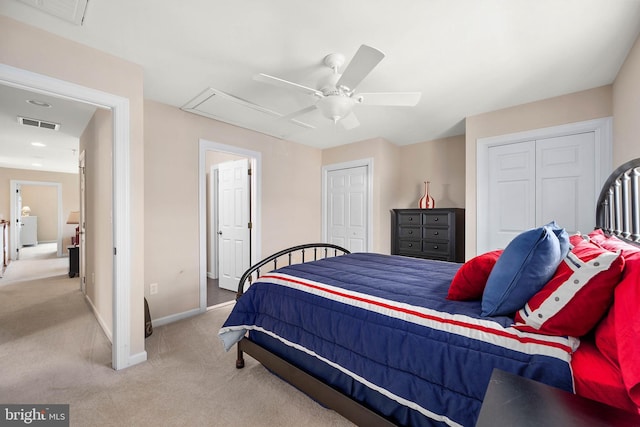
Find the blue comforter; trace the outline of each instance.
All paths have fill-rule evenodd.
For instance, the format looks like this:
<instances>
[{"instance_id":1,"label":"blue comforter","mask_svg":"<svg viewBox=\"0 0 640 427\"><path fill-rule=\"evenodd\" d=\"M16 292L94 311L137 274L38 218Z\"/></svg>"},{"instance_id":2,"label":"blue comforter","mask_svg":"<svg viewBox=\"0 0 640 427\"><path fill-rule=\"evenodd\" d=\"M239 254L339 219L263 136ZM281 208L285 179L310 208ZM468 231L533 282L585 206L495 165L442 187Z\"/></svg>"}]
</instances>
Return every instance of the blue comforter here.
<instances>
[{"instance_id":1,"label":"blue comforter","mask_svg":"<svg viewBox=\"0 0 640 427\"><path fill-rule=\"evenodd\" d=\"M481 301L456 302L445 299L449 285L460 264L367 253L356 253L282 268L263 276L240 298L219 334L227 350L248 331L252 339L299 365L401 425L474 425L493 369L498 368L573 392L573 383L569 361L578 341L571 338L545 336L520 332L510 327L513 321L510 317L481 318Z\"/></svg>"}]
</instances>

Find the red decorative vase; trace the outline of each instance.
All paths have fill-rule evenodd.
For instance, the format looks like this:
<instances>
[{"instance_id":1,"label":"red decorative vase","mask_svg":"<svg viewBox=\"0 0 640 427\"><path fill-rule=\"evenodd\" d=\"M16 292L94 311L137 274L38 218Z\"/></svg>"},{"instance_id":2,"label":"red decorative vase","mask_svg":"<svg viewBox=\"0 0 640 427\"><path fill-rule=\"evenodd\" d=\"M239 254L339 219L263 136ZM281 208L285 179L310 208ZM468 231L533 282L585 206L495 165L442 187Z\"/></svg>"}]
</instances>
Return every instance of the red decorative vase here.
<instances>
[{"instance_id":1,"label":"red decorative vase","mask_svg":"<svg viewBox=\"0 0 640 427\"><path fill-rule=\"evenodd\" d=\"M425 186L425 190L424 194L419 200L419 208L426 209L436 208L435 207L435 201L433 198L429 193L429 186L430 182L426 181L424 182Z\"/></svg>"}]
</instances>

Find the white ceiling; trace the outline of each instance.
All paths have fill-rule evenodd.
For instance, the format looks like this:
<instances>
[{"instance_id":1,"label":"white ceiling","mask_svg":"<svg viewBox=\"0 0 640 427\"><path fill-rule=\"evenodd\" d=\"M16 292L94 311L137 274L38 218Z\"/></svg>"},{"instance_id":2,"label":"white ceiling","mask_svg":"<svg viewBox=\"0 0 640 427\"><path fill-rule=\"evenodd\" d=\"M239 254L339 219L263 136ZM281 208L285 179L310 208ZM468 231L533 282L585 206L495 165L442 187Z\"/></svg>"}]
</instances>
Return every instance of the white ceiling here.
<instances>
[{"instance_id":1,"label":"white ceiling","mask_svg":"<svg viewBox=\"0 0 640 427\"><path fill-rule=\"evenodd\" d=\"M21 89L0 85L0 167L41 170L70 173L78 173L78 154L79 138L95 111L96 107L59 98L38 94ZM60 124L59 130L54 130L23 125L18 122L17 116ZM50 104L50 108L30 104L29 100ZM37 146L32 144L37 143L45 146Z\"/></svg>"},{"instance_id":2,"label":"white ceiling","mask_svg":"<svg viewBox=\"0 0 640 427\"><path fill-rule=\"evenodd\" d=\"M355 111L362 126L348 131L313 112L299 119L317 127L291 136L289 140L324 148L381 136L398 146L464 133L464 119L468 116L612 83L640 30L640 0L336 0L314 1L284 0L244 0L232 2L193 0L182 2L160 2L156 0L90 0L81 26L45 13L16 0L0 1L1 14L140 64L144 71L144 97L180 108L209 87L285 115L313 104L313 97L252 80L254 74L265 73L311 87L330 70L322 65L323 57L336 51L350 59L362 43L383 51L387 55L357 89L362 92L423 92L417 107L378 107L357 105ZM233 119L242 124L242 116Z\"/></svg>"}]
</instances>

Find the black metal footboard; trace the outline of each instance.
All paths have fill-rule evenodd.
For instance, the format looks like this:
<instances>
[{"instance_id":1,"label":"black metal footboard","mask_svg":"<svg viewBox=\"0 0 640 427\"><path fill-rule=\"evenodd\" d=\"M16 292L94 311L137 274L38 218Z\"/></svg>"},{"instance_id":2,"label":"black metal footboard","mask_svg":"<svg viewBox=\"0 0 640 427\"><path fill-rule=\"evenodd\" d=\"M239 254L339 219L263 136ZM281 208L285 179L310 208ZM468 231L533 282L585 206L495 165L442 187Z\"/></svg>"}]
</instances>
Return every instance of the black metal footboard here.
<instances>
[{"instance_id":1,"label":"black metal footboard","mask_svg":"<svg viewBox=\"0 0 640 427\"><path fill-rule=\"evenodd\" d=\"M338 255L348 254L351 252L346 249L337 245L325 243L309 243L288 248L273 254L252 266L244 272L240 279L236 299L240 298L248 286L256 279L260 277L262 268L270 263L272 267L266 271L272 271L279 267L279 262L285 265L297 264L307 262Z\"/></svg>"},{"instance_id":2,"label":"black metal footboard","mask_svg":"<svg viewBox=\"0 0 640 427\"><path fill-rule=\"evenodd\" d=\"M329 257L341 255L350 253L350 251L340 246L326 243L310 243L291 247L275 253L252 266L244 272L240 279L237 292L236 300L239 299L254 280L260 277L262 270L272 271L278 268L279 261L282 266L303 263ZM239 344L237 347L237 354L236 367L239 369L244 367L244 362L242 346Z\"/></svg>"}]
</instances>

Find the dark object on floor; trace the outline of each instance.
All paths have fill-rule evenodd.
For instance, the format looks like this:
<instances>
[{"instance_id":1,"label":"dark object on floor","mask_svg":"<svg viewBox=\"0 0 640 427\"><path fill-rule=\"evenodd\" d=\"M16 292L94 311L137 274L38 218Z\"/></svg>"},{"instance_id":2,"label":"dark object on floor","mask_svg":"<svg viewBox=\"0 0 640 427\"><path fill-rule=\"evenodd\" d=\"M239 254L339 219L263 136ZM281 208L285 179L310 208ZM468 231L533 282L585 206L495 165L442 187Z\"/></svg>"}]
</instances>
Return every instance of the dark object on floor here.
<instances>
[{"instance_id":1,"label":"dark object on floor","mask_svg":"<svg viewBox=\"0 0 640 427\"><path fill-rule=\"evenodd\" d=\"M153 331L149 307L146 298L144 298L144 302L145 322L145 338L146 338L152 335Z\"/></svg>"},{"instance_id":2,"label":"dark object on floor","mask_svg":"<svg viewBox=\"0 0 640 427\"><path fill-rule=\"evenodd\" d=\"M70 278L72 278L79 274L79 247L74 245L75 246L69 246L67 247L69 254L69 270L68 274Z\"/></svg>"}]
</instances>

